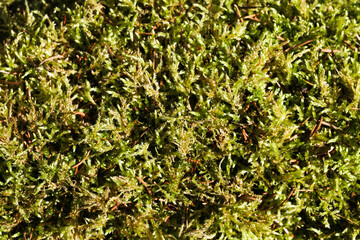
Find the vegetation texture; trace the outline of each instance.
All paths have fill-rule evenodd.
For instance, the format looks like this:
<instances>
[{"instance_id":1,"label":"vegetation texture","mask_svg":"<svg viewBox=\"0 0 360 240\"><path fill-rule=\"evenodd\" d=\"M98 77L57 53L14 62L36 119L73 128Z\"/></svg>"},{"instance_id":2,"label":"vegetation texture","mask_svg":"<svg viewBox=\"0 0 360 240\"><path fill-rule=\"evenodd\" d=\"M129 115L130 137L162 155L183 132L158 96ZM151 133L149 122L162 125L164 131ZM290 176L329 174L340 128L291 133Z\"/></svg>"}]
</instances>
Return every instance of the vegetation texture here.
<instances>
[{"instance_id":1,"label":"vegetation texture","mask_svg":"<svg viewBox=\"0 0 360 240\"><path fill-rule=\"evenodd\" d=\"M0 2L0 94L0 239L359 239L360 227L360 118L360 62L358 58L360 43L360 4L354 0L268 0L264 1L206 0L202 1L170 0L86 0L82 1L60 0L35 1L7 0Z\"/></svg>"}]
</instances>

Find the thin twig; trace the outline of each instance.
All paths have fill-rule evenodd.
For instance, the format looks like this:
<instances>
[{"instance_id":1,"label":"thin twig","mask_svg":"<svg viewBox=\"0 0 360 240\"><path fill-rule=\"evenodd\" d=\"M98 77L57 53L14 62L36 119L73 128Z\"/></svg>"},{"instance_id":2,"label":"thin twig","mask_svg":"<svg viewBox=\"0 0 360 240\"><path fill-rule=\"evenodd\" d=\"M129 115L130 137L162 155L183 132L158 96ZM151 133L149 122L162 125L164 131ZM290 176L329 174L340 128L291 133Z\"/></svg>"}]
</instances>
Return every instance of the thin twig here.
<instances>
[{"instance_id":1,"label":"thin twig","mask_svg":"<svg viewBox=\"0 0 360 240\"><path fill-rule=\"evenodd\" d=\"M297 45L296 46L287 48L284 52L287 52L293 49L295 49L305 45L312 42L313 40L314 39L310 40L309 40L301 44Z\"/></svg>"},{"instance_id":2,"label":"thin twig","mask_svg":"<svg viewBox=\"0 0 360 240\"><path fill-rule=\"evenodd\" d=\"M314 190L308 189L298 189L295 191L300 192L311 192Z\"/></svg>"},{"instance_id":3,"label":"thin twig","mask_svg":"<svg viewBox=\"0 0 360 240\"><path fill-rule=\"evenodd\" d=\"M132 147L134 147L137 143L150 129L151 128L147 128L140 136L133 144Z\"/></svg>"},{"instance_id":4,"label":"thin twig","mask_svg":"<svg viewBox=\"0 0 360 240\"><path fill-rule=\"evenodd\" d=\"M82 164L87 158L89 155L91 151L90 149L86 154L84 158L77 164L72 167L72 168L76 168Z\"/></svg>"},{"instance_id":5,"label":"thin twig","mask_svg":"<svg viewBox=\"0 0 360 240\"><path fill-rule=\"evenodd\" d=\"M280 36L277 36L277 40L278 39L284 42L287 40Z\"/></svg>"},{"instance_id":6,"label":"thin twig","mask_svg":"<svg viewBox=\"0 0 360 240\"><path fill-rule=\"evenodd\" d=\"M355 34L356 38L360 41L360 38L358 34Z\"/></svg>"},{"instance_id":7,"label":"thin twig","mask_svg":"<svg viewBox=\"0 0 360 240\"><path fill-rule=\"evenodd\" d=\"M141 32L136 31L134 32L140 35L153 35L153 33Z\"/></svg>"},{"instance_id":8,"label":"thin twig","mask_svg":"<svg viewBox=\"0 0 360 240\"><path fill-rule=\"evenodd\" d=\"M249 15L245 17L244 18L244 19L248 19L256 21L261 22L261 20L257 18L257 15L259 14L251 14L253 15Z\"/></svg>"},{"instance_id":9,"label":"thin twig","mask_svg":"<svg viewBox=\"0 0 360 240\"><path fill-rule=\"evenodd\" d=\"M342 216L343 215L338 214L334 214L337 216L344 219L353 224L359 227L360 227L360 224L357 223L347 218Z\"/></svg>"},{"instance_id":10,"label":"thin twig","mask_svg":"<svg viewBox=\"0 0 360 240\"><path fill-rule=\"evenodd\" d=\"M247 137L247 134L245 129L242 129L242 133L245 141L246 143L248 139Z\"/></svg>"},{"instance_id":11,"label":"thin twig","mask_svg":"<svg viewBox=\"0 0 360 240\"><path fill-rule=\"evenodd\" d=\"M282 47L289 43L291 41L288 40L284 42L281 44L281 48Z\"/></svg>"},{"instance_id":12,"label":"thin twig","mask_svg":"<svg viewBox=\"0 0 360 240\"><path fill-rule=\"evenodd\" d=\"M313 84L308 81L304 79L304 81L308 84L312 86L314 86L314 84Z\"/></svg>"},{"instance_id":13,"label":"thin twig","mask_svg":"<svg viewBox=\"0 0 360 240\"><path fill-rule=\"evenodd\" d=\"M325 49L320 49L321 52L330 53L340 52L340 50Z\"/></svg>"},{"instance_id":14,"label":"thin twig","mask_svg":"<svg viewBox=\"0 0 360 240\"><path fill-rule=\"evenodd\" d=\"M115 204L110 210L111 212L118 208L118 206L122 203L119 202Z\"/></svg>"},{"instance_id":15,"label":"thin twig","mask_svg":"<svg viewBox=\"0 0 360 240\"><path fill-rule=\"evenodd\" d=\"M323 121L323 117L321 115L321 118L317 128L316 129L314 133L315 133L319 130L321 126Z\"/></svg>"},{"instance_id":16,"label":"thin twig","mask_svg":"<svg viewBox=\"0 0 360 240\"><path fill-rule=\"evenodd\" d=\"M309 138L311 138L317 126L317 125L316 123L312 130L309 136Z\"/></svg>"},{"instance_id":17,"label":"thin twig","mask_svg":"<svg viewBox=\"0 0 360 240\"><path fill-rule=\"evenodd\" d=\"M111 49L107 43L105 41L105 44L109 52L111 57L115 56L114 55L113 51Z\"/></svg>"},{"instance_id":18,"label":"thin twig","mask_svg":"<svg viewBox=\"0 0 360 240\"><path fill-rule=\"evenodd\" d=\"M236 10L236 12L241 22L245 22L244 21L242 17L241 13L237 5L235 3L234 6Z\"/></svg>"},{"instance_id":19,"label":"thin twig","mask_svg":"<svg viewBox=\"0 0 360 240\"><path fill-rule=\"evenodd\" d=\"M103 17L107 20L108 20L111 25L116 26L106 15L101 11L103 10L100 10L100 14L104 16Z\"/></svg>"},{"instance_id":20,"label":"thin twig","mask_svg":"<svg viewBox=\"0 0 360 240\"><path fill-rule=\"evenodd\" d=\"M283 52L288 52L289 50L298 48L310 43L313 41L314 41L314 39L310 39L310 40L304 42L300 44L293 47L290 47ZM316 37L317 38L320 36Z\"/></svg>"},{"instance_id":21,"label":"thin twig","mask_svg":"<svg viewBox=\"0 0 360 240\"><path fill-rule=\"evenodd\" d=\"M330 127L336 130L342 130L342 129L336 126L326 122L322 121L322 125Z\"/></svg>"},{"instance_id":22,"label":"thin twig","mask_svg":"<svg viewBox=\"0 0 360 240\"><path fill-rule=\"evenodd\" d=\"M310 118L309 116L308 118L303 121L300 125L301 126L305 124Z\"/></svg>"},{"instance_id":23,"label":"thin twig","mask_svg":"<svg viewBox=\"0 0 360 240\"><path fill-rule=\"evenodd\" d=\"M309 137L312 137L320 128L323 122L323 118L322 115L318 125L315 125L311 132Z\"/></svg>"},{"instance_id":24,"label":"thin twig","mask_svg":"<svg viewBox=\"0 0 360 240\"><path fill-rule=\"evenodd\" d=\"M85 113L81 112L74 111L73 113L76 115L80 115L80 116L84 117L87 115Z\"/></svg>"},{"instance_id":25,"label":"thin twig","mask_svg":"<svg viewBox=\"0 0 360 240\"><path fill-rule=\"evenodd\" d=\"M289 142L298 137L298 134L295 134L295 135L284 141L284 143L285 143Z\"/></svg>"},{"instance_id":26,"label":"thin twig","mask_svg":"<svg viewBox=\"0 0 360 240\"><path fill-rule=\"evenodd\" d=\"M313 40L314 42L314 39L310 39L312 40L309 40L294 47L294 48L298 48L303 46L307 44L312 42Z\"/></svg>"},{"instance_id":27,"label":"thin twig","mask_svg":"<svg viewBox=\"0 0 360 240\"><path fill-rule=\"evenodd\" d=\"M136 176L137 179L144 185L147 190L150 196L151 194L152 196L152 193L148 186L147 185L141 178Z\"/></svg>"},{"instance_id":28,"label":"thin twig","mask_svg":"<svg viewBox=\"0 0 360 240\"><path fill-rule=\"evenodd\" d=\"M0 80L0 83L11 85L19 85L23 82L12 82Z\"/></svg>"},{"instance_id":29,"label":"thin twig","mask_svg":"<svg viewBox=\"0 0 360 240\"><path fill-rule=\"evenodd\" d=\"M33 239L32 238L33 233L34 229L33 227L31 230L31 232L29 238L29 240Z\"/></svg>"},{"instance_id":30,"label":"thin twig","mask_svg":"<svg viewBox=\"0 0 360 240\"><path fill-rule=\"evenodd\" d=\"M283 206L284 205L286 201L288 201L293 194L295 190L294 188L293 188L290 193L287 197L276 209L277 210Z\"/></svg>"},{"instance_id":31,"label":"thin twig","mask_svg":"<svg viewBox=\"0 0 360 240\"><path fill-rule=\"evenodd\" d=\"M344 43L349 46L352 50L356 50L356 48L351 45L351 43L345 40L344 39Z\"/></svg>"}]
</instances>

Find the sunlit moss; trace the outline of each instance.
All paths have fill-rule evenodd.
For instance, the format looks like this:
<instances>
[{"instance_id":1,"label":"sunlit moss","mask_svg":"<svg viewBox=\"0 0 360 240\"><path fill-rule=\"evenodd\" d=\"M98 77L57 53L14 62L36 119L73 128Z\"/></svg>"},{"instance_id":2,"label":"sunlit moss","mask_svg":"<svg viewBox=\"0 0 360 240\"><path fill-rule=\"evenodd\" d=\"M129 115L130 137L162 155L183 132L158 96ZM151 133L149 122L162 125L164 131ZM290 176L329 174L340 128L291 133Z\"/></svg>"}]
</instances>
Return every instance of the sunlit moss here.
<instances>
[{"instance_id":1,"label":"sunlit moss","mask_svg":"<svg viewBox=\"0 0 360 240\"><path fill-rule=\"evenodd\" d=\"M358 50L360 45L359 28L360 5L353 1L201 1L117 1L113 0L59 1L26 1L8 0L0 3L0 27L2 44L0 52L0 239L293 239L356 239L359 233L359 131L359 77Z\"/></svg>"}]
</instances>

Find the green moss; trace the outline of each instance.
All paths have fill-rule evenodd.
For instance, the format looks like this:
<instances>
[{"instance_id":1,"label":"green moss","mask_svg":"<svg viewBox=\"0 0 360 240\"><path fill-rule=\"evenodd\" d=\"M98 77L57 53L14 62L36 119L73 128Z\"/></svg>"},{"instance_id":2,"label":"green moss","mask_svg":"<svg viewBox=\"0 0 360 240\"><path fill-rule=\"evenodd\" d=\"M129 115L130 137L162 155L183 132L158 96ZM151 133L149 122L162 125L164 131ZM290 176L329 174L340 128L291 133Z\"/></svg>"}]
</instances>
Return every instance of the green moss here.
<instances>
[{"instance_id":1,"label":"green moss","mask_svg":"<svg viewBox=\"0 0 360 240\"><path fill-rule=\"evenodd\" d=\"M359 120L358 116L360 96L358 50L360 43L358 18L360 6L354 1L205 1L198 3L191 1L124 1L107 0L65 1L15 1L0 2L0 29L4 43L0 51L0 239L293 239L356 239L359 233Z\"/></svg>"}]
</instances>

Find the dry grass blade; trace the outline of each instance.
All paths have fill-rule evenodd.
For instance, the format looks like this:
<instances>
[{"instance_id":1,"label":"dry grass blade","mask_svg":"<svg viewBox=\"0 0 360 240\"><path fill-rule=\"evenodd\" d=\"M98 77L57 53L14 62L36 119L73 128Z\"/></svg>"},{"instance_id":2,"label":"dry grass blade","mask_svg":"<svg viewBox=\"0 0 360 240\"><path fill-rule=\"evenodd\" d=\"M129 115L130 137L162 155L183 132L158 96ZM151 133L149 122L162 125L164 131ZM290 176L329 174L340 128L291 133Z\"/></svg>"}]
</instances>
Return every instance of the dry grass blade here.
<instances>
[{"instance_id":1,"label":"dry grass blade","mask_svg":"<svg viewBox=\"0 0 360 240\"><path fill-rule=\"evenodd\" d=\"M52 60L64 58L64 56L62 55L57 55L59 56L54 56L49 58L42 61L39 65L41 65L49 61L53 61Z\"/></svg>"}]
</instances>

